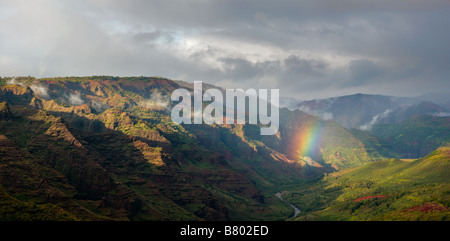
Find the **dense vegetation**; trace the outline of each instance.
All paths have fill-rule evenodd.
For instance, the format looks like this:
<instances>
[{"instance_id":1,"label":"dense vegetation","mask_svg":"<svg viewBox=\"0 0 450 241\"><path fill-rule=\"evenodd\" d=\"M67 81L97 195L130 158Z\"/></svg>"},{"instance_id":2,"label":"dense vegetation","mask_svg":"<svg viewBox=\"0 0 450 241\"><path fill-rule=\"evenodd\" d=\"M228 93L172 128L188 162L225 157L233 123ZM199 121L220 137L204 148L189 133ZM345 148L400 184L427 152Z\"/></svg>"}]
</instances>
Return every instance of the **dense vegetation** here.
<instances>
[{"instance_id":1,"label":"dense vegetation","mask_svg":"<svg viewBox=\"0 0 450 241\"><path fill-rule=\"evenodd\" d=\"M133 77L92 76L36 79L32 77L0 78L0 216L0 220L284 220L294 212L287 202L274 197L275 192L282 191L283 198L299 207L302 212L297 220L371 220L448 219L448 164L449 118L421 116L393 124L374 125L373 131L349 130L332 120L323 120L300 111L280 110L280 132L275 136L260 136L258 125L178 125L171 122L170 111L173 102L169 101L170 92L178 88L192 88L188 83L157 77ZM424 156L436 149L431 155L413 161L386 158L419 157Z\"/></svg>"},{"instance_id":2,"label":"dense vegetation","mask_svg":"<svg viewBox=\"0 0 450 241\"><path fill-rule=\"evenodd\" d=\"M450 184L448 180L450 173L450 146L445 146L438 149L426 157L415 160L407 160L389 159L346 170L331 174L319 181L298 185L297 190L286 191L283 196L299 207L304 212L296 220L438 220L450 220L450 212L448 208L450 204Z\"/></svg>"},{"instance_id":3,"label":"dense vegetation","mask_svg":"<svg viewBox=\"0 0 450 241\"><path fill-rule=\"evenodd\" d=\"M381 146L392 152L397 153L403 158L418 158L426 155L441 146L450 143L450 118L445 118L429 115L420 115L418 116L413 116L403 121L391 124L378 124L373 127L371 132L380 142Z\"/></svg>"}]
</instances>

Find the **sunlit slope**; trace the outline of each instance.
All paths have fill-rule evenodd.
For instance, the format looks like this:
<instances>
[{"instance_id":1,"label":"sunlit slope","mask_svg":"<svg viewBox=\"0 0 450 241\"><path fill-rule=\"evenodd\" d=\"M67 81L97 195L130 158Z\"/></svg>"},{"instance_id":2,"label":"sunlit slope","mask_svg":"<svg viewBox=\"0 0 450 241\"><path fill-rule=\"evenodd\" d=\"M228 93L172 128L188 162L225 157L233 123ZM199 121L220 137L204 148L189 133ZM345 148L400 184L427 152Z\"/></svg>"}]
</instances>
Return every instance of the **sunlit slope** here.
<instances>
[{"instance_id":1,"label":"sunlit slope","mask_svg":"<svg viewBox=\"0 0 450 241\"><path fill-rule=\"evenodd\" d=\"M380 124L374 125L371 131L372 135L377 138L382 147L392 152L396 153L403 158L416 158L424 156L431 152L437 148L450 142L450 117L441 117L429 115L420 115L418 116L414 116L400 122L389 124Z\"/></svg>"},{"instance_id":2,"label":"sunlit slope","mask_svg":"<svg viewBox=\"0 0 450 241\"><path fill-rule=\"evenodd\" d=\"M280 131L278 135L274 136L259 136L256 129L252 130L250 126L246 128L246 135L254 139L262 142L269 147L287 155L290 159L305 162L310 165L322 166L329 171L337 170L359 166L365 163L385 158L379 151L372 146L366 145L352 134L349 130L344 128L336 122L332 120L324 120L298 110L292 111L285 109L280 109Z\"/></svg>"},{"instance_id":3,"label":"sunlit slope","mask_svg":"<svg viewBox=\"0 0 450 241\"><path fill-rule=\"evenodd\" d=\"M411 161L392 159L371 163L358 168L341 171L330 175L321 181L310 185L306 185L299 192L291 192L286 195L293 202L306 211L298 220L416 220L448 220L450 216L448 208L450 204L450 146L445 146L439 148L426 157ZM317 203L310 202L314 197Z\"/></svg>"}]
</instances>

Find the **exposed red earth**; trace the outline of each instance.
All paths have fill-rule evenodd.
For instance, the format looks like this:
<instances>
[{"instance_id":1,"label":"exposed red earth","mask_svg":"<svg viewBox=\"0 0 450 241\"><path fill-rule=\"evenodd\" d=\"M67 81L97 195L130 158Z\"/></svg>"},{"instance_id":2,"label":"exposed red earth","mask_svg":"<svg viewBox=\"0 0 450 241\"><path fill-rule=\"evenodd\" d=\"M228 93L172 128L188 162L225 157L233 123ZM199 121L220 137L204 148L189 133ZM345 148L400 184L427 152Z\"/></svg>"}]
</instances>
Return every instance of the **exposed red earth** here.
<instances>
[{"instance_id":1,"label":"exposed red earth","mask_svg":"<svg viewBox=\"0 0 450 241\"><path fill-rule=\"evenodd\" d=\"M359 198L354 200L354 202L359 202L363 200L371 199L376 198L385 198L389 196L379 195L374 195L372 196L367 196Z\"/></svg>"},{"instance_id":2,"label":"exposed red earth","mask_svg":"<svg viewBox=\"0 0 450 241\"><path fill-rule=\"evenodd\" d=\"M408 209L404 210L404 212L413 211L417 211L427 213L433 211L443 211L448 210L448 208L440 204L436 203L428 203L413 207L412 207Z\"/></svg>"}]
</instances>

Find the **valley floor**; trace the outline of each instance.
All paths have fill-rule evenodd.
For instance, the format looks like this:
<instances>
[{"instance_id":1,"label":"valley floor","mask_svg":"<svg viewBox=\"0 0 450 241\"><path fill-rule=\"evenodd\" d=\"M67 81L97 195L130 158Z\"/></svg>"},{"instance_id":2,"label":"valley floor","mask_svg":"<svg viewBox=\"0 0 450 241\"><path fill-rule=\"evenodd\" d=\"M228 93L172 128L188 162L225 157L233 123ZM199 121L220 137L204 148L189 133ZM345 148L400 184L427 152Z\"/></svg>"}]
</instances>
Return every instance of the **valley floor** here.
<instances>
[{"instance_id":1,"label":"valley floor","mask_svg":"<svg viewBox=\"0 0 450 241\"><path fill-rule=\"evenodd\" d=\"M319 180L303 183L293 186L286 187L282 193L284 199L292 203L301 209L302 213L295 220L408 220L412 221L419 220L432 220L437 221L450 220L450 185L449 181L450 173L450 146L440 148L427 156L416 160L405 160L391 159L370 163L360 167L345 170L328 175Z\"/></svg>"}]
</instances>

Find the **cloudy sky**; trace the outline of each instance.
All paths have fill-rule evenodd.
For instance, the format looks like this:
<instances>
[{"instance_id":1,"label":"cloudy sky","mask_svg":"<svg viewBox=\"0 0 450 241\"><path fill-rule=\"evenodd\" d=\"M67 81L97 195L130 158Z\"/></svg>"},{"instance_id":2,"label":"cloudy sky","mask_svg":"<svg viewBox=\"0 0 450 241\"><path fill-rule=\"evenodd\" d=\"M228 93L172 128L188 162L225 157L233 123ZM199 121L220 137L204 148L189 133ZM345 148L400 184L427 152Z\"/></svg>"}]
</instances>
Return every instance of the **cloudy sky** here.
<instances>
[{"instance_id":1,"label":"cloudy sky","mask_svg":"<svg viewBox=\"0 0 450 241\"><path fill-rule=\"evenodd\" d=\"M277 1L269 0L238 1L232 0L182 0L178 1L110 0L73 1L55 0L0 0L0 76L28 76L43 77L105 75L124 76L158 76L187 81L200 80L227 88L279 88L281 95L304 99L319 98L358 93L384 94L402 96L413 96L431 92L450 91L450 0L378 0L374 1L346 0Z\"/></svg>"}]
</instances>

